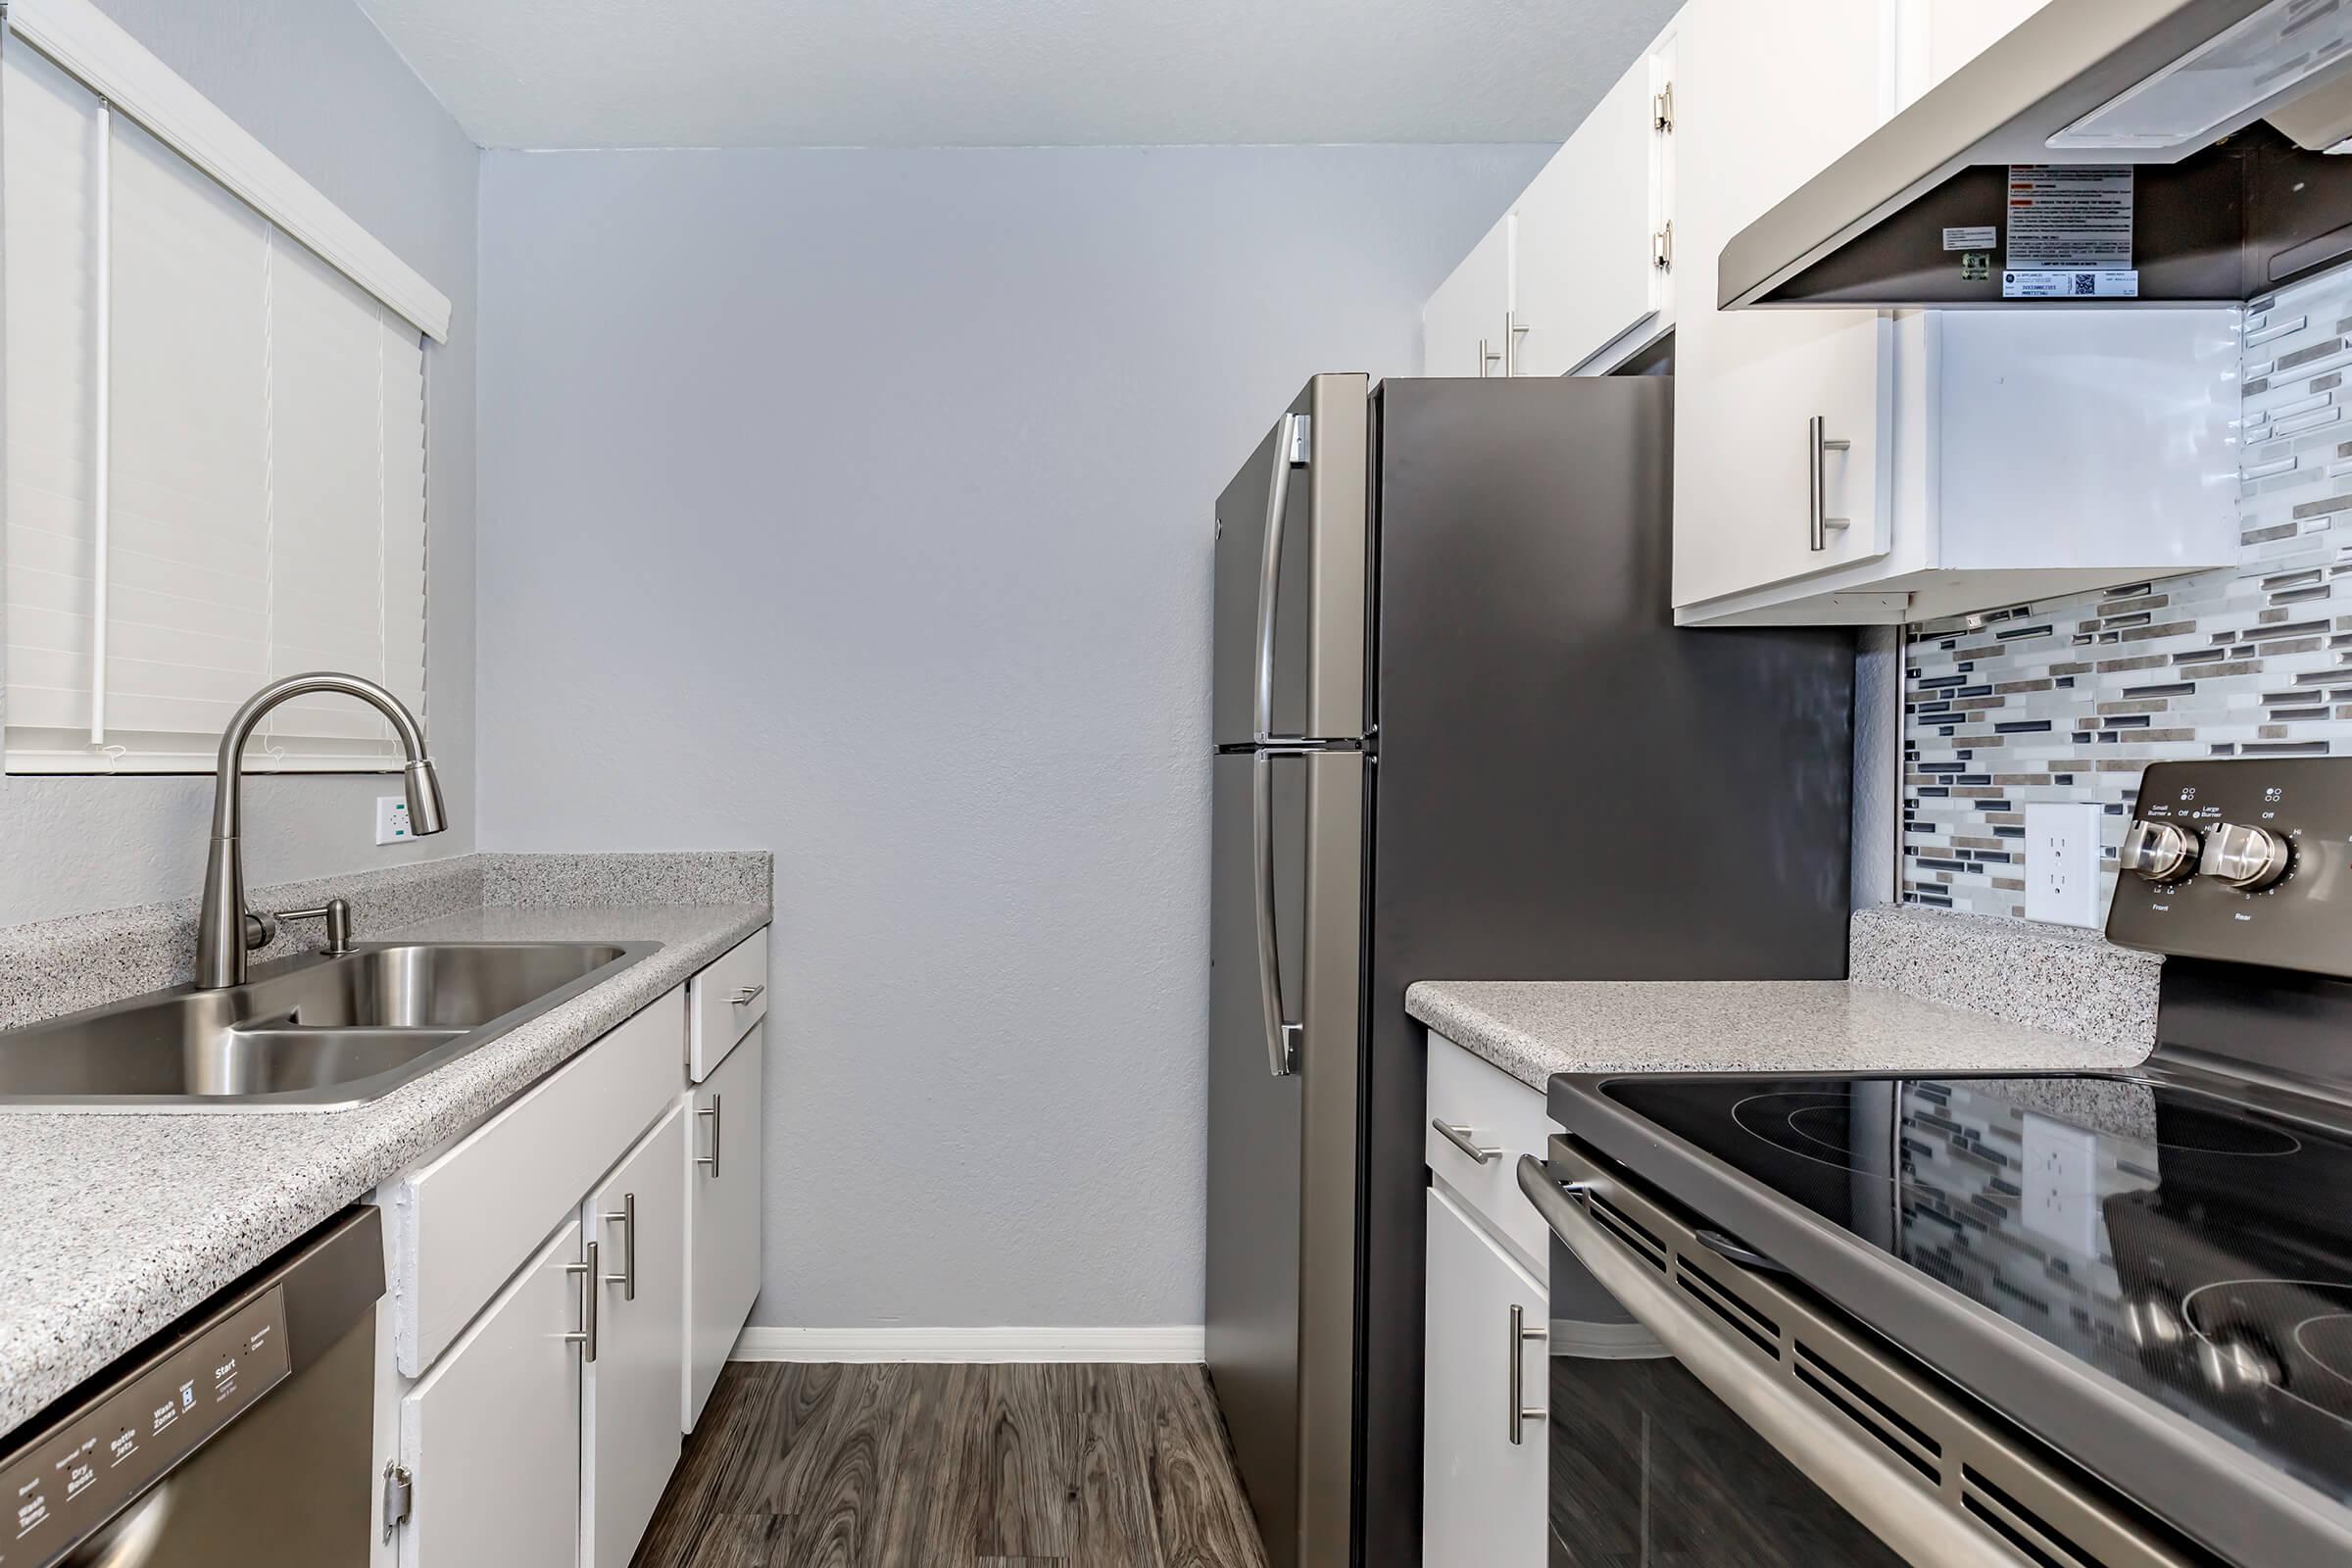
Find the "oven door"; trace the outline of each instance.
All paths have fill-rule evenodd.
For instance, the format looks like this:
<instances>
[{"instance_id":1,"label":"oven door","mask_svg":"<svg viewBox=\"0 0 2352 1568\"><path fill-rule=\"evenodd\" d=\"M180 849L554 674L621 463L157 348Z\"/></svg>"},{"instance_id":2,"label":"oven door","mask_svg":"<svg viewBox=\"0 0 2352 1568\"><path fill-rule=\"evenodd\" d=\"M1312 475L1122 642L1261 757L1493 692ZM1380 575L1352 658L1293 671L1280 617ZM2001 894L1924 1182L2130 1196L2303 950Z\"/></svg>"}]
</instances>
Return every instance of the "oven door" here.
<instances>
[{"instance_id":1,"label":"oven door","mask_svg":"<svg viewBox=\"0 0 2352 1568\"><path fill-rule=\"evenodd\" d=\"M2186 1562L2029 1444L1987 1425L1931 1380L1785 1287L1775 1266L1718 1233L1693 1227L1554 1136L1546 1161L1521 1160L1519 1184L1552 1230L1548 1512L1551 1568L2180 1568Z\"/></svg>"}]
</instances>

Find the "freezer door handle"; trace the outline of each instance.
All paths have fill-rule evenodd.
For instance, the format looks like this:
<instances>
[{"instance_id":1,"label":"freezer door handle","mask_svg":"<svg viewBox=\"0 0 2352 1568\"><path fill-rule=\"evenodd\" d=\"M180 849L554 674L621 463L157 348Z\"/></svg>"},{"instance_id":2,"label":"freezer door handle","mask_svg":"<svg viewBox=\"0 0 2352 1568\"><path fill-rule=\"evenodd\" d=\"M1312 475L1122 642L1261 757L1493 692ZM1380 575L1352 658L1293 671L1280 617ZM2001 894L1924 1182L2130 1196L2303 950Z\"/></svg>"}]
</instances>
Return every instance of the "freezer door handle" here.
<instances>
[{"instance_id":1,"label":"freezer door handle","mask_svg":"<svg viewBox=\"0 0 2352 1568\"><path fill-rule=\"evenodd\" d=\"M1274 853L1272 829L1272 755L1262 750L1251 757L1252 828L1256 880L1255 922L1261 1002L1270 1070L1276 1078L1291 1076L1297 1070L1302 1024L1284 1019L1277 926Z\"/></svg>"},{"instance_id":2,"label":"freezer door handle","mask_svg":"<svg viewBox=\"0 0 2352 1568\"><path fill-rule=\"evenodd\" d=\"M1257 611L1253 709L1253 735L1260 744L1273 739L1276 621L1280 574L1288 508L1291 469L1308 465L1310 416L1287 412L1277 428L1275 453L1269 489Z\"/></svg>"}]
</instances>

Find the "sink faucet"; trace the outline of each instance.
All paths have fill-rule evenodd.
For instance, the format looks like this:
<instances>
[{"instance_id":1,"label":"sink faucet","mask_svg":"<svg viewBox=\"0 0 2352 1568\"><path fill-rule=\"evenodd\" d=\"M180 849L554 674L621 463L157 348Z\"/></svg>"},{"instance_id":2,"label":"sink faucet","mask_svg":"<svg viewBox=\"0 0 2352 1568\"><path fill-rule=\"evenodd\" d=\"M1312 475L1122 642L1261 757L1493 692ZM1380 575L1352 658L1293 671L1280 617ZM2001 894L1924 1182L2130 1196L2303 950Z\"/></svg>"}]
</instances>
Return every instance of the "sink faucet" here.
<instances>
[{"instance_id":1,"label":"sink faucet","mask_svg":"<svg viewBox=\"0 0 2352 1568\"><path fill-rule=\"evenodd\" d=\"M313 672L286 676L261 689L236 711L225 729L220 750L212 834L198 925L196 990L219 990L245 983L248 972L248 951L269 941L270 927L251 915L246 906L241 867L241 758L251 732L272 709L293 698L330 692L355 698L377 709L394 727L405 752L405 787L413 834L436 834L448 824L433 762L425 756L422 730L412 712L386 688L359 676L335 672Z\"/></svg>"}]
</instances>

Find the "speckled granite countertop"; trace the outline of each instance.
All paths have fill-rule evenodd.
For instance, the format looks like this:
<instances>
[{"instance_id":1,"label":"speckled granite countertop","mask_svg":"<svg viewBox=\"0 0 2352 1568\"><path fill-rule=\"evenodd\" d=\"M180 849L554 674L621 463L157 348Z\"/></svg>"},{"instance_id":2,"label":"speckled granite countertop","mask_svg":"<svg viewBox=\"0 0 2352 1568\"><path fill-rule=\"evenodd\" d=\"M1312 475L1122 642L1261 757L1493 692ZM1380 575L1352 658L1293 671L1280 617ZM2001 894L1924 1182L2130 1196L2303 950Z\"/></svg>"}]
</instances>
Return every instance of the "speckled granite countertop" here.
<instances>
[{"instance_id":1,"label":"speckled granite countertop","mask_svg":"<svg viewBox=\"0 0 2352 1568\"><path fill-rule=\"evenodd\" d=\"M304 1233L456 1138L623 1019L665 994L772 918L768 903L466 908L362 936L491 941L598 940L660 942L661 950L558 1008L372 1103L352 1109L243 1114L0 1111L0 1432L4 1434Z\"/></svg>"},{"instance_id":2,"label":"speckled granite countertop","mask_svg":"<svg viewBox=\"0 0 2352 1568\"><path fill-rule=\"evenodd\" d=\"M2161 958L2110 945L2094 932L1904 906L1856 909L1849 927L1849 981L1580 982L1427 981L1409 987L1405 1007L1413 1017L1540 1090L1553 1073L1717 1071L1943 1071L2122 1067L2142 1062L2154 1048Z\"/></svg>"},{"instance_id":3,"label":"speckled granite countertop","mask_svg":"<svg viewBox=\"0 0 2352 1568\"><path fill-rule=\"evenodd\" d=\"M1809 1072L2122 1067L2137 1064L2149 1054L2146 1045L2096 1042L1842 981L1723 982L1423 982L1408 988L1406 1009L1432 1029L1541 1090L1554 1073L1780 1070Z\"/></svg>"}]
</instances>

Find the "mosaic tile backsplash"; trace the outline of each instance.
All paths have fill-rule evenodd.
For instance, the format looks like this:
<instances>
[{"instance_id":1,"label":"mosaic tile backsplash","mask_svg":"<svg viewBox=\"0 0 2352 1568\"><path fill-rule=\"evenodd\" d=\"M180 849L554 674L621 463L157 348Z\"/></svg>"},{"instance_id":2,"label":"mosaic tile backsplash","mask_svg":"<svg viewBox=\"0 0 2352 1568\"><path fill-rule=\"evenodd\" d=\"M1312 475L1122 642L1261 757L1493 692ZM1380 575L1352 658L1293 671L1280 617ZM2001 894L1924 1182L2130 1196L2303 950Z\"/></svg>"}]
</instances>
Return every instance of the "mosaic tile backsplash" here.
<instances>
[{"instance_id":1,"label":"mosaic tile backsplash","mask_svg":"<svg viewBox=\"0 0 2352 1568\"><path fill-rule=\"evenodd\" d=\"M2140 771L2149 761L2213 757L2352 753L2352 432L2343 381L2352 368L2352 269L2340 270L2247 307L2242 393L2240 559L2234 566L1908 628L1904 651L1903 899L1989 915L2024 916L2025 806L2039 802L2095 802L2103 807L2103 906Z\"/></svg>"}]
</instances>

